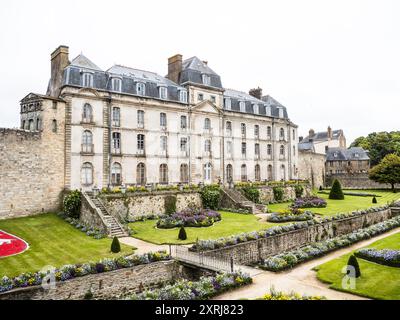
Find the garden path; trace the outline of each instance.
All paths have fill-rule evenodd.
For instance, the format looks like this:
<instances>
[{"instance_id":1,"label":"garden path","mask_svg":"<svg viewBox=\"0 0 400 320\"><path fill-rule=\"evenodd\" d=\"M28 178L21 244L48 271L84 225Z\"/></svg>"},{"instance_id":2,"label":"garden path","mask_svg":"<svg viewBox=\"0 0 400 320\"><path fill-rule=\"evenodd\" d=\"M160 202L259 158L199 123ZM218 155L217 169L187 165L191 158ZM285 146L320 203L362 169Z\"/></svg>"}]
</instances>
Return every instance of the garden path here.
<instances>
[{"instance_id":1,"label":"garden path","mask_svg":"<svg viewBox=\"0 0 400 320\"><path fill-rule=\"evenodd\" d=\"M120 242L126 245L132 246L138 248L135 250L135 254L144 254L150 252L155 252L164 250L169 251L169 246L167 245L160 245L154 244L134 238L130 237L124 237L119 239Z\"/></svg>"},{"instance_id":2,"label":"garden path","mask_svg":"<svg viewBox=\"0 0 400 320\"><path fill-rule=\"evenodd\" d=\"M364 300L365 298L359 296L330 289L328 284L324 284L317 279L316 274L312 269L322 264L358 249L369 245L376 241L400 232L400 227L389 232L378 236L355 244L349 247L335 251L318 259L312 260L302 264L295 268L281 273L275 273L247 267L243 267L244 272L250 272L253 277L253 284L218 296L214 300L236 300L245 298L252 299L260 297L269 292L272 286L278 291L282 291L286 293L295 292L300 294L318 296L324 296L328 299L333 300Z\"/></svg>"}]
</instances>

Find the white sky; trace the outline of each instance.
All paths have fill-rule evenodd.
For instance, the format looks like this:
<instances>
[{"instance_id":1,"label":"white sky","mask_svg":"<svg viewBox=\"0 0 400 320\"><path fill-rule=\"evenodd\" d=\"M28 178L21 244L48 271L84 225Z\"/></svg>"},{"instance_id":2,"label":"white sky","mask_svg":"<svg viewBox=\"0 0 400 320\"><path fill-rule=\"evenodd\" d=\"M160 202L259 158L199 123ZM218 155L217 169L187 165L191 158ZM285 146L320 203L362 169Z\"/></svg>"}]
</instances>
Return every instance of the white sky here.
<instances>
[{"instance_id":1,"label":"white sky","mask_svg":"<svg viewBox=\"0 0 400 320\"><path fill-rule=\"evenodd\" d=\"M60 43L70 46L70 59L82 52L104 70L116 63L156 72L164 76L167 72L167 57L180 52L186 58L194 55L209 62L210 67L220 74L225 87L246 91L251 88L261 86L264 94L269 94L286 106L292 121L299 125L300 134L307 135L308 129L325 130L329 124L335 129L344 128L349 144L356 137L374 131L397 130L400 116L400 1L396 0L314 0L223 1L219 0L171 0L165 1L137 0L34 1L12 0L2 4L0 12L0 127L15 127L19 125L19 100L30 92L45 93L50 74L50 54Z\"/></svg>"}]
</instances>

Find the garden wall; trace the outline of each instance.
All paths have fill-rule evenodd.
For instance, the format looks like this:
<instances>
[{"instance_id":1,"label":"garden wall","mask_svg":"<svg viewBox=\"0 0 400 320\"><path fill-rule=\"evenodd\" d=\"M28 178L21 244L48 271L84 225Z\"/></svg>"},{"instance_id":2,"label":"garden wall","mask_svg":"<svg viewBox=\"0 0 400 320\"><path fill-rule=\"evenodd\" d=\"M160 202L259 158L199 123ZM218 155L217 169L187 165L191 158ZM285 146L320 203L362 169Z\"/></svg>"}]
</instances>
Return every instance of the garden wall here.
<instances>
[{"instance_id":1,"label":"garden wall","mask_svg":"<svg viewBox=\"0 0 400 320\"><path fill-rule=\"evenodd\" d=\"M89 203L90 200L84 196L81 197L82 200L82 204L80 212L80 216L79 218L80 220L84 225L93 227L105 234L106 234L110 233L106 225L105 221L103 221L100 215L96 210L94 206Z\"/></svg>"},{"instance_id":2,"label":"garden wall","mask_svg":"<svg viewBox=\"0 0 400 320\"><path fill-rule=\"evenodd\" d=\"M62 282L58 282L55 289L49 290L45 290L40 286L30 287L9 291L4 293L0 293L0 300L79 300L84 299L85 295L91 290L94 299L113 299L128 294L138 292L141 286L145 288L154 288L163 282L168 282L183 277L188 277L188 269L180 265L175 261L171 260L136 266L131 268L122 269L103 273L85 276Z\"/></svg>"},{"instance_id":3,"label":"garden wall","mask_svg":"<svg viewBox=\"0 0 400 320\"><path fill-rule=\"evenodd\" d=\"M353 174L334 174L326 176L326 187L330 187L335 179L339 180L343 188L350 189L391 189L391 184L381 184L370 180L367 173L355 173ZM397 187L400 187L398 184Z\"/></svg>"},{"instance_id":4,"label":"garden wall","mask_svg":"<svg viewBox=\"0 0 400 320\"><path fill-rule=\"evenodd\" d=\"M203 255L225 258L225 259L234 258L235 263L245 265L257 262L270 256L298 248L313 242L317 242L323 240L350 233L355 230L361 229L389 219L400 214L398 211L391 211L391 209L386 209L380 211L367 213L362 215L340 220L336 220L311 226L301 229L257 240L247 242L211 251L205 251Z\"/></svg>"},{"instance_id":5,"label":"garden wall","mask_svg":"<svg viewBox=\"0 0 400 320\"><path fill-rule=\"evenodd\" d=\"M198 192L182 191L183 192L171 191L158 191L160 192L136 193L138 194L132 193L123 195L119 194L102 195L101 200L106 208L113 216L118 217L121 221L136 216L147 214L165 214L165 199L172 196L176 198L176 209L179 211L191 207L201 208L202 206L201 196Z\"/></svg>"},{"instance_id":6,"label":"garden wall","mask_svg":"<svg viewBox=\"0 0 400 320\"><path fill-rule=\"evenodd\" d=\"M273 187L269 186L261 186L259 187L260 191L260 201L265 204L273 202L275 200L274 198ZM294 200L296 197L295 190L295 186L293 185L288 185L290 186L285 186L281 187L283 190L283 197L282 201L287 201ZM306 184L302 184L303 188L304 188L303 195L304 196L308 196L312 194L312 189L310 185Z\"/></svg>"}]
</instances>

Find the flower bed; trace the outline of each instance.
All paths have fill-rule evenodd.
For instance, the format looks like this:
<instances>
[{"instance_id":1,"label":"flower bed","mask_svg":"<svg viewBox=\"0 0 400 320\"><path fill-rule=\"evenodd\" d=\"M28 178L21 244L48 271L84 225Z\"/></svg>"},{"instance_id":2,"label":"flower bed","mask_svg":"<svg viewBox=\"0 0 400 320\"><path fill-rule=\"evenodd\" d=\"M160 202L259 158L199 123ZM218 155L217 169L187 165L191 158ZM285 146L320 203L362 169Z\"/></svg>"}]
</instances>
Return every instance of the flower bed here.
<instances>
[{"instance_id":1,"label":"flower bed","mask_svg":"<svg viewBox=\"0 0 400 320\"><path fill-rule=\"evenodd\" d=\"M356 252L355 255L356 257L373 262L384 265L394 267L400 267L400 250L394 250L386 249L380 250L368 248L364 249L362 249Z\"/></svg>"},{"instance_id":2,"label":"flower bed","mask_svg":"<svg viewBox=\"0 0 400 320\"><path fill-rule=\"evenodd\" d=\"M125 220L126 223L131 223L140 221L153 220L157 220L161 218L165 217L165 214L150 213L148 214L143 214L130 216L127 218Z\"/></svg>"},{"instance_id":3,"label":"flower bed","mask_svg":"<svg viewBox=\"0 0 400 320\"><path fill-rule=\"evenodd\" d=\"M243 233L213 240L199 240L189 249L193 251L203 251L212 250L232 246L241 243L274 236L280 234L300 229L306 228L313 225L326 223L332 221L345 219L369 213L376 212L387 209L387 205L381 207L377 207L346 213L342 213L334 216L321 218L317 221L316 219L288 224L283 226L277 226L264 230Z\"/></svg>"},{"instance_id":4,"label":"flower bed","mask_svg":"<svg viewBox=\"0 0 400 320\"><path fill-rule=\"evenodd\" d=\"M346 195L351 196L368 197L381 197L380 195L372 194L372 193L354 192L348 192L344 191L343 194ZM318 194L323 194L328 195L331 193L327 191L319 191Z\"/></svg>"},{"instance_id":5,"label":"flower bed","mask_svg":"<svg viewBox=\"0 0 400 320\"><path fill-rule=\"evenodd\" d=\"M0 230L0 258L2 258L15 255L22 253L26 250L28 249L28 244L23 240L15 236Z\"/></svg>"},{"instance_id":6,"label":"flower bed","mask_svg":"<svg viewBox=\"0 0 400 320\"><path fill-rule=\"evenodd\" d=\"M237 288L252 283L252 279L249 275L239 272L233 273L222 273L212 277L201 277L199 281L193 282L185 279L176 281L174 284L165 286L159 289L144 292L130 297L133 300L205 300L232 289Z\"/></svg>"},{"instance_id":7,"label":"flower bed","mask_svg":"<svg viewBox=\"0 0 400 320\"><path fill-rule=\"evenodd\" d=\"M185 227L207 227L211 226L216 222L221 220L221 216L218 212L206 209L189 209L191 208L178 212L170 216L162 217L157 223L157 228L168 229L184 226Z\"/></svg>"},{"instance_id":8,"label":"flower bed","mask_svg":"<svg viewBox=\"0 0 400 320\"><path fill-rule=\"evenodd\" d=\"M256 299L259 300L326 300L326 298L322 296L313 296L301 295L297 293L293 292L292 292L288 294L271 289L270 293L266 294L260 298Z\"/></svg>"},{"instance_id":9,"label":"flower bed","mask_svg":"<svg viewBox=\"0 0 400 320\"><path fill-rule=\"evenodd\" d=\"M314 214L312 212L308 211L300 212L295 211L291 211L285 212L287 211L283 212L273 213L267 219L268 222L277 223L289 222L300 221L306 221L311 220L314 218Z\"/></svg>"},{"instance_id":10,"label":"flower bed","mask_svg":"<svg viewBox=\"0 0 400 320\"><path fill-rule=\"evenodd\" d=\"M300 198L295 199L295 200L291 207L294 208L324 208L328 205L327 204L326 200L323 199L318 197L312 196L308 197Z\"/></svg>"},{"instance_id":11,"label":"flower bed","mask_svg":"<svg viewBox=\"0 0 400 320\"><path fill-rule=\"evenodd\" d=\"M72 265L67 265L55 270L55 277L57 281L63 281L92 274L101 273L131 267L138 265L148 264L153 262L169 260L170 256L166 254L166 252L161 251L154 253L150 253L142 255L135 255L128 257L121 257L113 259L103 259L96 263L88 263ZM5 276L0 279L0 292L3 292L18 288L22 288L32 286L41 285L43 279L47 276L47 272L39 272L32 273L24 273L16 277L12 278Z\"/></svg>"},{"instance_id":12,"label":"flower bed","mask_svg":"<svg viewBox=\"0 0 400 320\"><path fill-rule=\"evenodd\" d=\"M219 210L221 211L240 214L245 214L249 215L253 213L249 210L240 208L234 208L236 209L230 208L220 208Z\"/></svg>"},{"instance_id":13,"label":"flower bed","mask_svg":"<svg viewBox=\"0 0 400 320\"><path fill-rule=\"evenodd\" d=\"M260 268L271 271L280 271L291 268L301 263L324 255L330 252L350 245L383 233L400 226L400 216L388 220L374 225L367 228L358 230L346 235L311 244L301 248L284 253L273 256L264 260L260 265Z\"/></svg>"}]
</instances>

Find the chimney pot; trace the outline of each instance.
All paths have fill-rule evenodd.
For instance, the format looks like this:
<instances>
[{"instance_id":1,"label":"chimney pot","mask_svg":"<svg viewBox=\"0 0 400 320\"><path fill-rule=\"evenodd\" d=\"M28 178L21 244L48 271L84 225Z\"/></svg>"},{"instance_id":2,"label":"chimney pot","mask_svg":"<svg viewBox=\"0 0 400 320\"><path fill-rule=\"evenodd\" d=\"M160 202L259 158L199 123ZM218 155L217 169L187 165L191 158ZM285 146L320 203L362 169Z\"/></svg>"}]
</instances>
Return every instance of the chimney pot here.
<instances>
[{"instance_id":1,"label":"chimney pot","mask_svg":"<svg viewBox=\"0 0 400 320\"><path fill-rule=\"evenodd\" d=\"M66 67L70 64L69 59L69 46L60 45L51 55L51 77L49 87L47 92L47 96L48 95L55 97L59 96L63 80L63 72Z\"/></svg>"},{"instance_id":2,"label":"chimney pot","mask_svg":"<svg viewBox=\"0 0 400 320\"><path fill-rule=\"evenodd\" d=\"M312 129L310 129L309 132L309 138L311 138L315 135L315 131Z\"/></svg>"},{"instance_id":3,"label":"chimney pot","mask_svg":"<svg viewBox=\"0 0 400 320\"><path fill-rule=\"evenodd\" d=\"M178 84L179 82L179 77L182 70L182 55L180 54L176 54L168 59L168 74L167 78L172 81Z\"/></svg>"}]
</instances>

